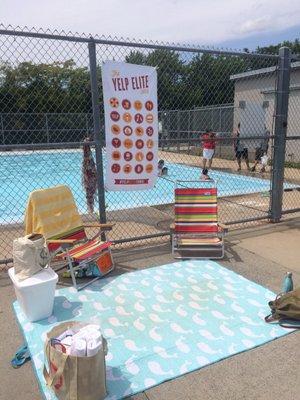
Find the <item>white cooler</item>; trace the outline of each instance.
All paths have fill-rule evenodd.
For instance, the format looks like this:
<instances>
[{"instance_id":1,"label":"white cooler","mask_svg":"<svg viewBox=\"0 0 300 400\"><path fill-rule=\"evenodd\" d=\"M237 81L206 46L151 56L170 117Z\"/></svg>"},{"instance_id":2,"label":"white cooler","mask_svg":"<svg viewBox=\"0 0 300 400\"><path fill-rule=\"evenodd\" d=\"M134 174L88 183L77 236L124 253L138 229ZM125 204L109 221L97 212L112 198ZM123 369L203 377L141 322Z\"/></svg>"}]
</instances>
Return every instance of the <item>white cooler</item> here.
<instances>
[{"instance_id":1,"label":"white cooler","mask_svg":"<svg viewBox=\"0 0 300 400\"><path fill-rule=\"evenodd\" d=\"M22 281L18 281L15 276L14 268L10 268L8 271L10 277L14 285L15 292L18 302L29 321L31 322L43 319L48 317L52 314L54 301L56 284L58 280L58 276L51 268L47 268Z\"/></svg>"}]
</instances>

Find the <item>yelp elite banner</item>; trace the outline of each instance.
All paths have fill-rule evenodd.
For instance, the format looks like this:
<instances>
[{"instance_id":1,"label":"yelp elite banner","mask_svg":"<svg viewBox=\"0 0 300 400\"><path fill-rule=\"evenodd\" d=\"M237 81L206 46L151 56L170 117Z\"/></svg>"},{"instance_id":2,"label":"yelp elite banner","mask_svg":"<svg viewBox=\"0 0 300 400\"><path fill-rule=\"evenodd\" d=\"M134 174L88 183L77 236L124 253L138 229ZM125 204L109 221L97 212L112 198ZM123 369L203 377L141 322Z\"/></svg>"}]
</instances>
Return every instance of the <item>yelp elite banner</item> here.
<instances>
[{"instance_id":1,"label":"yelp elite banner","mask_svg":"<svg viewBox=\"0 0 300 400\"><path fill-rule=\"evenodd\" d=\"M109 190L135 190L152 188L156 182L157 176L158 132L157 93L157 75L156 68L119 62L105 62L102 66L103 98L104 100L105 122L107 166L105 187Z\"/></svg>"}]
</instances>

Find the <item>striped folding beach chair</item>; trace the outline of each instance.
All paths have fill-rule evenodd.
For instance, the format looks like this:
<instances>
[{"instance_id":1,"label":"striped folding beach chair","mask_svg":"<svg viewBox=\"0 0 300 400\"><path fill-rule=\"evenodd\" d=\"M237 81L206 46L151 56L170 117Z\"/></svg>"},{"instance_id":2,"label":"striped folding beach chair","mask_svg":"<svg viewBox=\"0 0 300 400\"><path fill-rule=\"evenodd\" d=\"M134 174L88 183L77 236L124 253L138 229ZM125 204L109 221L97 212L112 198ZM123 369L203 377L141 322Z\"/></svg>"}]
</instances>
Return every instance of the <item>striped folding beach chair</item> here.
<instances>
[{"instance_id":1,"label":"striped folding beach chair","mask_svg":"<svg viewBox=\"0 0 300 400\"><path fill-rule=\"evenodd\" d=\"M218 222L217 191L217 187L207 188L200 188L178 187L175 190L175 223L173 228L172 241L172 254L177 258L212 258L216 259L224 257L224 244L223 237L227 229Z\"/></svg>"},{"instance_id":2,"label":"striped folding beach chair","mask_svg":"<svg viewBox=\"0 0 300 400\"><path fill-rule=\"evenodd\" d=\"M30 193L25 215L25 234L39 233L43 235L46 240L50 254L55 255L56 260L66 260L74 286L78 291L103 275L105 275L113 269L113 262L110 247L113 243L101 240L101 234L105 231L113 229L111 224L102 224L94 223L84 224L79 213L71 191L67 186L62 185L45 189L36 190ZM76 280L76 271L85 270L92 264L99 268L99 276L79 286ZM92 238L88 239L85 228L97 228L98 232Z\"/></svg>"}]
</instances>

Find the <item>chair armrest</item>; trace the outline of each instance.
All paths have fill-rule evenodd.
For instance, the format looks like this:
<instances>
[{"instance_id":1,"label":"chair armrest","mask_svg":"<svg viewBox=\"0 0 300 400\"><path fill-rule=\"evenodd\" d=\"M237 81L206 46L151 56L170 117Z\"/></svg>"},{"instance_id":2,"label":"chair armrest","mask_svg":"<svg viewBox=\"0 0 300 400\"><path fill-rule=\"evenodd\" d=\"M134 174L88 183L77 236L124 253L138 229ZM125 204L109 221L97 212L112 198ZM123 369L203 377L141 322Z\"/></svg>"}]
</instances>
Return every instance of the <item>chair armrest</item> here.
<instances>
[{"instance_id":1,"label":"chair armrest","mask_svg":"<svg viewBox=\"0 0 300 400\"><path fill-rule=\"evenodd\" d=\"M99 228L101 230L108 231L112 230L112 229L115 224L111 224L107 223L108 224L91 223L83 224L84 228Z\"/></svg>"},{"instance_id":2,"label":"chair armrest","mask_svg":"<svg viewBox=\"0 0 300 400\"><path fill-rule=\"evenodd\" d=\"M78 241L78 239L56 239L58 240L54 239L49 239L51 240L46 240L47 244L72 244Z\"/></svg>"}]
</instances>

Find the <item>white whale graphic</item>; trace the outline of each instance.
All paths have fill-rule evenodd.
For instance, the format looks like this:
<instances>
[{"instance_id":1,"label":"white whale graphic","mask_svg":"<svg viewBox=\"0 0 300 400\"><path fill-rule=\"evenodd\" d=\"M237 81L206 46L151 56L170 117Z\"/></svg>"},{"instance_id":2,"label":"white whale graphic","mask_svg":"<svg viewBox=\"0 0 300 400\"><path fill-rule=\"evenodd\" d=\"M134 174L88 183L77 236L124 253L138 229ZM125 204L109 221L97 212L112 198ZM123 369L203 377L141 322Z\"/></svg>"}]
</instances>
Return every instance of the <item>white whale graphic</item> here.
<instances>
[{"instance_id":1,"label":"white whale graphic","mask_svg":"<svg viewBox=\"0 0 300 400\"><path fill-rule=\"evenodd\" d=\"M235 335L233 331L228 328L225 324L226 323L222 323L220 326L220 330L223 331L221 332L228 336L233 336Z\"/></svg>"},{"instance_id":2,"label":"white whale graphic","mask_svg":"<svg viewBox=\"0 0 300 400\"><path fill-rule=\"evenodd\" d=\"M190 352L190 348L187 344L183 342L184 338L180 337L175 343L177 348L178 348L178 350L182 352L187 354L188 353Z\"/></svg>"},{"instance_id":3,"label":"white whale graphic","mask_svg":"<svg viewBox=\"0 0 300 400\"><path fill-rule=\"evenodd\" d=\"M278 334L278 332L276 328L274 327L273 327L270 332L270 337L275 338Z\"/></svg>"},{"instance_id":4,"label":"white whale graphic","mask_svg":"<svg viewBox=\"0 0 300 400\"><path fill-rule=\"evenodd\" d=\"M102 312L107 310L111 307L105 307L99 302L95 302L94 301L93 306L97 311L101 311Z\"/></svg>"},{"instance_id":5,"label":"white whale graphic","mask_svg":"<svg viewBox=\"0 0 300 400\"><path fill-rule=\"evenodd\" d=\"M192 330L184 330L181 326L176 323L171 323L170 326L173 331L177 333L183 334L192 333Z\"/></svg>"},{"instance_id":6,"label":"white whale graphic","mask_svg":"<svg viewBox=\"0 0 300 400\"><path fill-rule=\"evenodd\" d=\"M80 295L79 298L80 301L84 302L88 301L88 299L86 295Z\"/></svg>"},{"instance_id":7,"label":"white whale graphic","mask_svg":"<svg viewBox=\"0 0 300 400\"><path fill-rule=\"evenodd\" d=\"M228 352L231 354L233 354L237 352L237 348L236 350L235 345L233 342L228 348Z\"/></svg>"},{"instance_id":8,"label":"white whale graphic","mask_svg":"<svg viewBox=\"0 0 300 400\"><path fill-rule=\"evenodd\" d=\"M226 281L233 284L238 283L230 277L226 276L224 278L225 282Z\"/></svg>"},{"instance_id":9,"label":"white whale graphic","mask_svg":"<svg viewBox=\"0 0 300 400\"><path fill-rule=\"evenodd\" d=\"M122 284L118 284L117 287L119 290L123 291L127 291L130 289L127 289L127 288L124 284L120 283Z\"/></svg>"},{"instance_id":10,"label":"white whale graphic","mask_svg":"<svg viewBox=\"0 0 300 400\"><path fill-rule=\"evenodd\" d=\"M180 289L184 288L184 286L180 286L177 282L172 282L171 281L170 286L176 289Z\"/></svg>"},{"instance_id":11,"label":"white whale graphic","mask_svg":"<svg viewBox=\"0 0 300 400\"><path fill-rule=\"evenodd\" d=\"M175 275L180 278L184 278L184 275L181 273L177 271L176 270Z\"/></svg>"},{"instance_id":12,"label":"white whale graphic","mask_svg":"<svg viewBox=\"0 0 300 400\"><path fill-rule=\"evenodd\" d=\"M116 308L116 312L120 315L124 316L128 316L132 315L132 312L127 312L124 308L123 306L117 306Z\"/></svg>"},{"instance_id":13,"label":"white whale graphic","mask_svg":"<svg viewBox=\"0 0 300 400\"><path fill-rule=\"evenodd\" d=\"M226 320L231 319L227 317L220 312L216 310L214 310L210 313L214 314L212 315L217 318L222 320Z\"/></svg>"},{"instance_id":14,"label":"white whale graphic","mask_svg":"<svg viewBox=\"0 0 300 400\"><path fill-rule=\"evenodd\" d=\"M202 351L205 353L213 355L214 354L216 354L220 352L220 350L213 350L210 346L205 343L201 342L199 342L198 344L197 342L197 347Z\"/></svg>"},{"instance_id":15,"label":"white whale graphic","mask_svg":"<svg viewBox=\"0 0 300 400\"><path fill-rule=\"evenodd\" d=\"M263 310L259 310L259 312L257 314L260 318L264 320L266 315L266 312Z\"/></svg>"},{"instance_id":16,"label":"white whale graphic","mask_svg":"<svg viewBox=\"0 0 300 400\"><path fill-rule=\"evenodd\" d=\"M211 281L207 283L207 287L212 290L218 290L218 287L215 285L214 285Z\"/></svg>"},{"instance_id":17,"label":"white whale graphic","mask_svg":"<svg viewBox=\"0 0 300 400\"><path fill-rule=\"evenodd\" d=\"M102 293L107 296L109 297L113 296L113 292L109 289L104 289Z\"/></svg>"},{"instance_id":18,"label":"white whale graphic","mask_svg":"<svg viewBox=\"0 0 300 400\"><path fill-rule=\"evenodd\" d=\"M134 306L135 310L139 312L143 312L145 311L145 307L141 305L139 301L135 303Z\"/></svg>"},{"instance_id":19,"label":"white whale graphic","mask_svg":"<svg viewBox=\"0 0 300 400\"><path fill-rule=\"evenodd\" d=\"M200 329L199 332L201 335L202 336L209 340L215 340L213 341L223 339L223 337L216 337L212 335L212 333L207 330L203 329Z\"/></svg>"},{"instance_id":20,"label":"white whale graphic","mask_svg":"<svg viewBox=\"0 0 300 400\"><path fill-rule=\"evenodd\" d=\"M228 297L232 299L237 299L237 297L233 292L229 291L224 291L224 294Z\"/></svg>"},{"instance_id":21,"label":"white whale graphic","mask_svg":"<svg viewBox=\"0 0 300 400\"><path fill-rule=\"evenodd\" d=\"M197 284L198 282L195 278L188 276L187 279L188 282L192 284Z\"/></svg>"},{"instance_id":22,"label":"white whale graphic","mask_svg":"<svg viewBox=\"0 0 300 400\"><path fill-rule=\"evenodd\" d=\"M125 303L125 299L124 299L123 295L119 295L115 297L115 301L120 304L124 304Z\"/></svg>"},{"instance_id":23,"label":"white whale graphic","mask_svg":"<svg viewBox=\"0 0 300 400\"><path fill-rule=\"evenodd\" d=\"M160 303L163 303L168 304L172 303L174 302L167 299L162 295L157 295L156 298Z\"/></svg>"},{"instance_id":24,"label":"white whale graphic","mask_svg":"<svg viewBox=\"0 0 300 400\"><path fill-rule=\"evenodd\" d=\"M127 323L125 324L121 324L119 320L115 317L111 317L107 319L109 320L108 321L112 326L117 327L121 327L129 325Z\"/></svg>"},{"instance_id":25,"label":"white whale graphic","mask_svg":"<svg viewBox=\"0 0 300 400\"><path fill-rule=\"evenodd\" d=\"M245 311L242 307L237 304L238 303L233 302L231 305L231 308L236 312L240 313L244 313Z\"/></svg>"},{"instance_id":26,"label":"white whale graphic","mask_svg":"<svg viewBox=\"0 0 300 400\"><path fill-rule=\"evenodd\" d=\"M163 282L164 281L161 276L157 275L156 275L152 278L159 282Z\"/></svg>"},{"instance_id":27,"label":"white whale graphic","mask_svg":"<svg viewBox=\"0 0 300 400\"><path fill-rule=\"evenodd\" d=\"M132 283L130 279L129 278L125 276L125 277L122 278L122 281L127 284L131 284Z\"/></svg>"},{"instance_id":28,"label":"white whale graphic","mask_svg":"<svg viewBox=\"0 0 300 400\"><path fill-rule=\"evenodd\" d=\"M112 360L114 359L112 358L114 358L112 353L110 352L109 351L105 357L106 362L108 362Z\"/></svg>"},{"instance_id":29,"label":"white whale graphic","mask_svg":"<svg viewBox=\"0 0 300 400\"><path fill-rule=\"evenodd\" d=\"M197 301L206 301L206 299L201 299L198 295L194 293L190 293L189 296L192 300Z\"/></svg>"},{"instance_id":30,"label":"white whale graphic","mask_svg":"<svg viewBox=\"0 0 300 400\"><path fill-rule=\"evenodd\" d=\"M264 335L263 334L259 335L254 334L251 330L251 329L245 327L241 327L240 330L243 334L249 337L253 338L257 338L264 337Z\"/></svg>"},{"instance_id":31,"label":"white whale graphic","mask_svg":"<svg viewBox=\"0 0 300 400\"><path fill-rule=\"evenodd\" d=\"M134 296L138 298L139 299L143 299L141 300L147 299L147 297L143 295L143 293L139 291L135 291L134 294Z\"/></svg>"},{"instance_id":32,"label":"white whale graphic","mask_svg":"<svg viewBox=\"0 0 300 400\"><path fill-rule=\"evenodd\" d=\"M157 293L162 293L163 291L163 290L160 286L156 284L153 288L153 290Z\"/></svg>"},{"instance_id":33,"label":"white whale graphic","mask_svg":"<svg viewBox=\"0 0 300 400\"><path fill-rule=\"evenodd\" d=\"M154 352L160 356L165 359L173 358L177 358L179 356L175 353L172 354L168 354L164 348L158 346L154 346L153 348Z\"/></svg>"},{"instance_id":34,"label":"white whale graphic","mask_svg":"<svg viewBox=\"0 0 300 400\"><path fill-rule=\"evenodd\" d=\"M188 371L188 366L192 364L193 363L189 361L185 361L184 364L183 363L179 369L180 373L183 374L187 373Z\"/></svg>"},{"instance_id":35,"label":"white whale graphic","mask_svg":"<svg viewBox=\"0 0 300 400\"><path fill-rule=\"evenodd\" d=\"M107 329L104 329L104 335L107 337L116 337L116 333L112 330L114 329L109 328L105 328Z\"/></svg>"},{"instance_id":36,"label":"white whale graphic","mask_svg":"<svg viewBox=\"0 0 300 400\"><path fill-rule=\"evenodd\" d=\"M210 292L208 290L204 290L199 287L200 286L192 285L191 288L192 290L198 293L206 293Z\"/></svg>"},{"instance_id":37,"label":"white whale graphic","mask_svg":"<svg viewBox=\"0 0 300 400\"><path fill-rule=\"evenodd\" d=\"M254 344L251 340L245 339L243 339L242 342L247 348L250 348L255 346L255 342Z\"/></svg>"},{"instance_id":38,"label":"white whale graphic","mask_svg":"<svg viewBox=\"0 0 300 400\"><path fill-rule=\"evenodd\" d=\"M145 351L146 349L145 347L139 348L138 348L133 340L127 339L123 341L125 342L124 343L125 347L131 351Z\"/></svg>"},{"instance_id":39,"label":"white whale graphic","mask_svg":"<svg viewBox=\"0 0 300 400\"><path fill-rule=\"evenodd\" d=\"M199 313L195 313L192 317L192 320L198 325L202 326L206 325L206 323L202 318L201 320L200 315Z\"/></svg>"},{"instance_id":40,"label":"white whale graphic","mask_svg":"<svg viewBox=\"0 0 300 400\"><path fill-rule=\"evenodd\" d=\"M248 324L248 325L255 326L261 325L261 323L257 323L253 321L250 317L244 316L240 316L239 318L244 322Z\"/></svg>"},{"instance_id":41,"label":"white whale graphic","mask_svg":"<svg viewBox=\"0 0 300 400\"><path fill-rule=\"evenodd\" d=\"M176 308L176 313L182 317L185 317L189 314L183 309L181 308L184 306L180 305Z\"/></svg>"},{"instance_id":42,"label":"white whale graphic","mask_svg":"<svg viewBox=\"0 0 300 400\"><path fill-rule=\"evenodd\" d=\"M159 328L156 327L152 328L149 332L149 336L154 340L160 342L162 340L162 336L157 333L156 330Z\"/></svg>"},{"instance_id":43,"label":"white whale graphic","mask_svg":"<svg viewBox=\"0 0 300 400\"><path fill-rule=\"evenodd\" d=\"M196 359L199 364L199 366L203 366L209 364L210 362L208 358L204 356L197 356Z\"/></svg>"},{"instance_id":44,"label":"white whale graphic","mask_svg":"<svg viewBox=\"0 0 300 400\"><path fill-rule=\"evenodd\" d=\"M259 290L256 288L250 285L249 284L246 288L246 290L250 292L250 293L254 293L255 294L259 293Z\"/></svg>"},{"instance_id":45,"label":"white whale graphic","mask_svg":"<svg viewBox=\"0 0 300 400\"><path fill-rule=\"evenodd\" d=\"M142 279L140 283L144 286L149 287L150 286L150 282L148 280L144 279L143 280Z\"/></svg>"},{"instance_id":46,"label":"white whale graphic","mask_svg":"<svg viewBox=\"0 0 300 400\"><path fill-rule=\"evenodd\" d=\"M184 296L178 292L176 291L175 291L172 296L173 296L174 299L180 301L182 301L184 298Z\"/></svg>"},{"instance_id":47,"label":"white whale graphic","mask_svg":"<svg viewBox=\"0 0 300 400\"><path fill-rule=\"evenodd\" d=\"M133 375L137 375L139 373L140 369L137 364L136 364L133 362L128 362L124 364L126 365L125 366L128 372Z\"/></svg>"},{"instance_id":48,"label":"white whale graphic","mask_svg":"<svg viewBox=\"0 0 300 400\"><path fill-rule=\"evenodd\" d=\"M158 323L164 322L159 316L153 313L151 313L150 312L149 317L153 322Z\"/></svg>"},{"instance_id":49,"label":"white whale graphic","mask_svg":"<svg viewBox=\"0 0 300 400\"><path fill-rule=\"evenodd\" d=\"M207 273L203 273L202 275L205 279L210 280L214 280L214 277L213 277Z\"/></svg>"},{"instance_id":50,"label":"white whale graphic","mask_svg":"<svg viewBox=\"0 0 300 400\"><path fill-rule=\"evenodd\" d=\"M224 283L223 286L224 287L228 290L232 292L239 290L237 289L232 285L228 283Z\"/></svg>"},{"instance_id":51,"label":"white whale graphic","mask_svg":"<svg viewBox=\"0 0 300 400\"><path fill-rule=\"evenodd\" d=\"M145 388L148 388L152 386L156 385L156 381L154 379L150 378L146 378L144 381Z\"/></svg>"},{"instance_id":52,"label":"white whale graphic","mask_svg":"<svg viewBox=\"0 0 300 400\"><path fill-rule=\"evenodd\" d=\"M158 362L154 361L149 361L148 364L147 363L149 369L153 374L158 375L173 375L173 371L171 370L167 371L163 371L163 370L161 366Z\"/></svg>"},{"instance_id":53,"label":"white whale graphic","mask_svg":"<svg viewBox=\"0 0 300 400\"><path fill-rule=\"evenodd\" d=\"M257 307L261 307L260 308L264 307L264 304L262 304L257 301L253 299L247 299L247 301L248 303Z\"/></svg>"},{"instance_id":54,"label":"white whale graphic","mask_svg":"<svg viewBox=\"0 0 300 400\"><path fill-rule=\"evenodd\" d=\"M165 309L165 310L161 308L162 307L158 304L154 304L152 307L152 308L154 311L164 313L172 311L169 309Z\"/></svg>"},{"instance_id":55,"label":"white whale graphic","mask_svg":"<svg viewBox=\"0 0 300 400\"><path fill-rule=\"evenodd\" d=\"M145 329L145 325L140 322L140 318L136 319L133 323L134 327L138 330L140 331L144 331Z\"/></svg>"},{"instance_id":56,"label":"white whale graphic","mask_svg":"<svg viewBox=\"0 0 300 400\"><path fill-rule=\"evenodd\" d=\"M197 303L193 301L192 301L188 303L189 307L190 307L197 310L205 310L209 308L207 307L202 307Z\"/></svg>"},{"instance_id":57,"label":"white whale graphic","mask_svg":"<svg viewBox=\"0 0 300 400\"><path fill-rule=\"evenodd\" d=\"M215 295L213 298L213 300L219 304L224 305L226 303L224 299L218 295Z\"/></svg>"},{"instance_id":58,"label":"white whale graphic","mask_svg":"<svg viewBox=\"0 0 300 400\"><path fill-rule=\"evenodd\" d=\"M67 300L66 300L62 303L62 307L66 309L70 309L72 306L72 304Z\"/></svg>"}]
</instances>

